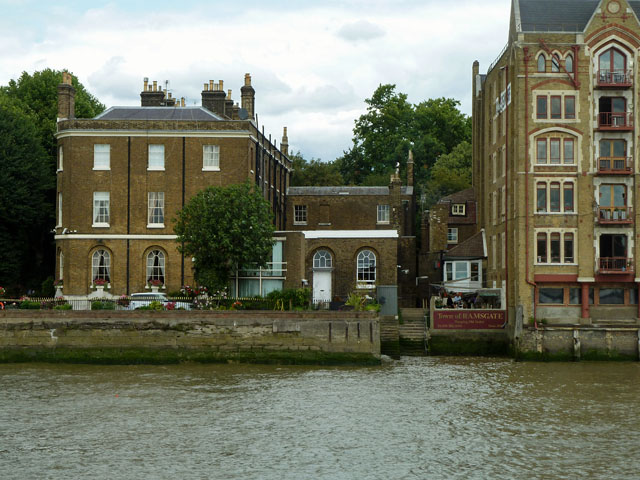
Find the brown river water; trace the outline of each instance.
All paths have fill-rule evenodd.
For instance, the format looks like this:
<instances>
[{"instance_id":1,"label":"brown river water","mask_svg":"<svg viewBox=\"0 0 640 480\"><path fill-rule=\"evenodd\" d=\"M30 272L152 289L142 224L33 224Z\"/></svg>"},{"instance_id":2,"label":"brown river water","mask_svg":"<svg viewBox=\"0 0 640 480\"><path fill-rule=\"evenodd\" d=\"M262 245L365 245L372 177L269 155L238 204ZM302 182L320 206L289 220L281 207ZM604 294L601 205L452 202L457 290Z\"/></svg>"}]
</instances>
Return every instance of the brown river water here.
<instances>
[{"instance_id":1,"label":"brown river water","mask_svg":"<svg viewBox=\"0 0 640 480\"><path fill-rule=\"evenodd\" d=\"M103 366L28 364L0 365L0 479L461 479L640 479L640 363L520 363L505 359L433 358L405 358L379 367L357 368L288 367L235 365Z\"/></svg>"}]
</instances>

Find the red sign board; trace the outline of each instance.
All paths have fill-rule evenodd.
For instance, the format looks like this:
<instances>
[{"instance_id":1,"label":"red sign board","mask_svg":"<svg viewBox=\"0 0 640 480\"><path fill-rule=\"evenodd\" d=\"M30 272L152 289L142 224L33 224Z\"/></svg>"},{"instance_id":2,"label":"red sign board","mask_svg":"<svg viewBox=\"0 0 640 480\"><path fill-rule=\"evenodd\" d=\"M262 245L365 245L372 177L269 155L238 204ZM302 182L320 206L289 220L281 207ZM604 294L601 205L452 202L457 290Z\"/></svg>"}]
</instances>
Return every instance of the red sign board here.
<instances>
[{"instance_id":1,"label":"red sign board","mask_svg":"<svg viewBox=\"0 0 640 480\"><path fill-rule=\"evenodd\" d=\"M433 313L433 323L432 328L437 329L454 329L458 330L471 329L501 329L505 327L506 316L504 310L472 310L468 309L452 310L440 310L436 309Z\"/></svg>"}]
</instances>

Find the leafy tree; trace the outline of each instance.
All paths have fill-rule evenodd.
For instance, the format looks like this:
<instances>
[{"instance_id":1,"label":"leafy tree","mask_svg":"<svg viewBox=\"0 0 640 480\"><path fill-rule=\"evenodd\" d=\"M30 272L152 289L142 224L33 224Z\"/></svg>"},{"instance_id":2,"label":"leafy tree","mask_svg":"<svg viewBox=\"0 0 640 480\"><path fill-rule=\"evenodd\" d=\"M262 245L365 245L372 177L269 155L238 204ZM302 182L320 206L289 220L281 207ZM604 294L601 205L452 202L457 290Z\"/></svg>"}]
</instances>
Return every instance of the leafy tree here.
<instances>
[{"instance_id":1,"label":"leafy tree","mask_svg":"<svg viewBox=\"0 0 640 480\"><path fill-rule=\"evenodd\" d=\"M2 93L19 102L24 112L31 115L36 126L42 144L49 154L54 165L56 158L56 140L54 136L56 129L58 108L57 103L58 96L56 87L61 83L63 71L53 70L48 68L41 71L36 71L31 75L24 71L18 80L10 80L8 86L0 88ZM92 118L104 111L105 106L86 90L87 89L73 76L72 83L76 91L75 98L75 114L77 118Z\"/></svg>"},{"instance_id":2,"label":"leafy tree","mask_svg":"<svg viewBox=\"0 0 640 480\"><path fill-rule=\"evenodd\" d=\"M343 185L344 181L338 169L338 165L334 162L324 162L319 159L312 159L308 162L299 151L289 157L293 163L293 173L291 177L291 186L332 186Z\"/></svg>"},{"instance_id":3,"label":"leafy tree","mask_svg":"<svg viewBox=\"0 0 640 480\"><path fill-rule=\"evenodd\" d=\"M453 99L440 98L427 100L416 105L409 104L406 95L395 91L395 85L379 85L370 99L366 100L368 111L355 121L353 145L343 156L336 160L340 171L347 183L362 185L386 185L396 165L400 165L401 175L405 176L408 151L413 149L414 157L414 173L416 186L424 187L430 176L429 170L437 158L450 152L459 142L471 140L471 119L458 110L459 102Z\"/></svg>"},{"instance_id":4,"label":"leafy tree","mask_svg":"<svg viewBox=\"0 0 640 480\"><path fill-rule=\"evenodd\" d=\"M255 191L248 181L244 183L223 187L209 187L201 191L192 198L178 214L174 227L182 253L194 257L194 266L196 281L214 291L226 287L233 271L239 266L255 265L265 267L271 256L274 230L270 205L259 192Z\"/></svg>"},{"instance_id":5,"label":"leafy tree","mask_svg":"<svg viewBox=\"0 0 640 480\"><path fill-rule=\"evenodd\" d=\"M54 208L47 200L47 195L55 185L47 155L39 140L38 132L30 116L23 111L20 105L4 97L0 96L0 186L0 283L15 293L27 286L35 288L39 283L38 278L39 272L50 270L43 254L48 239L42 232L51 228Z\"/></svg>"},{"instance_id":6,"label":"leafy tree","mask_svg":"<svg viewBox=\"0 0 640 480\"><path fill-rule=\"evenodd\" d=\"M438 201L440 198L471 187L472 175L472 147L469 142L463 141L454 147L451 153L442 156L437 159L431 170L431 175L425 186L424 192L426 196L426 203L430 205Z\"/></svg>"}]
</instances>

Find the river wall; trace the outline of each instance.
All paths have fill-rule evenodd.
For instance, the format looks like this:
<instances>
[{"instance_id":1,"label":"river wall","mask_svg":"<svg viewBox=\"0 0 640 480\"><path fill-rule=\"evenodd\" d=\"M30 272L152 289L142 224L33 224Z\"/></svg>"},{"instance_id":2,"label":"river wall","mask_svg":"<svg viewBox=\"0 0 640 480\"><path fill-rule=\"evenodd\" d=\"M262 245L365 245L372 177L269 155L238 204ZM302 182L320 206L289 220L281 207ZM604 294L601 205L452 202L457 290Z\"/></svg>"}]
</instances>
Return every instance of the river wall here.
<instances>
[{"instance_id":1,"label":"river wall","mask_svg":"<svg viewBox=\"0 0 640 480\"><path fill-rule=\"evenodd\" d=\"M324 311L302 312L246 311L178 311L167 312L145 311L36 311L0 310L0 362L37 361L120 364L141 363L174 363L183 361L220 362L234 361L259 363L310 364L338 364L367 363L376 364L380 362L380 333L377 315L372 312L336 312Z\"/></svg>"}]
</instances>

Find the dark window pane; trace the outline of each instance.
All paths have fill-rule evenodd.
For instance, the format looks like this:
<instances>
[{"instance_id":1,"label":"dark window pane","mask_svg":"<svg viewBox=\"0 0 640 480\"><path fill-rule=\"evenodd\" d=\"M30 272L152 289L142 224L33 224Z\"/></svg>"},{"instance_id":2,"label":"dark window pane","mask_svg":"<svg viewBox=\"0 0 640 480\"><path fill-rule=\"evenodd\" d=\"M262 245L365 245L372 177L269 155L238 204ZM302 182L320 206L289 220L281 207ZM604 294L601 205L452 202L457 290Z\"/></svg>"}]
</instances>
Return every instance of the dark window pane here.
<instances>
[{"instance_id":1,"label":"dark window pane","mask_svg":"<svg viewBox=\"0 0 640 480\"><path fill-rule=\"evenodd\" d=\"M561 118L561 97L557 96L552 96L551 99L551 118L553 119L557 119Z\"/></svg>"},{"instance_id":2,"label":"dark window pane","mask_svg":"<svg viewBox=\"0 0 640 480\"><path fill-rule=\"evenodd\" d=\"M559 164L560 162L560 139L550 139L550 163L555 164Z\"/></svg>"},{"instance_id":3,"label":"dark window pane","mask_svg":"<svg viewBox=\"0 0 640 480\"><path fill-rule=\"evenodd\" d=\"M537 185L537 211L540 212L545 212L546 210L546 184L541 183Z\"/></svg>"},{"instance_id":4,"label":"dark window pane","mask_svg":"<svg viewBox=\"0 0 640 480\"><path fill-rule=\"evenodd\" d=\"M599 288L599 304L613 305L624 304L624 289L620 288Z\"/></svg>"},{"instance_id":5,"label":"dark window pane","mask_svg":"<svg viewBox=\"0 0 640 480\"><path fill-rule=\"evenodd\" d=\"M580 305L581 303L581 288L577 287L573 288L569 288L569 304L572 305Z\"/></svg>"},{"instance_id":6,"label":"dark window pane","mask_svg":"<svg viewBox=\"0 0 640 480\"><path fill-rule=\"evenodd\" d=\"M550 241L551 263L560 263L561 259L560 240L560 233L552 233L550 237Z\"/></svg>"},{"instance_id":7,"label":"dark window pane","mask_svg":"<svg viewBox=\"0 0 640 480\"><path fill-rule=\"evenodd\" d=\"M573 244L574 246L573 239L573 234L569 233L564 235L564 263L574 263L574 256L573 249L574 251Z\"/></svg>"},{"instance_id":8,"label":"dark window pane","mask_svg":"<svg viewBox=\"0 0 640 480\"><path fill-rule=\"evenodd\" d=\"M550 212L560 212L560 183L552 183L550 186Z\"/></svg>"},{"instance_id":9,"label":"dark window pane","mask_svg":"<svg viewBox=\"0 0 640 480\"><path fill-rule=\"evenodd\" d=\"M546 139L538 139L536 143L537 151L537 163L547 163L547 143Z\"/></svg>"},{"instance_id":10,"label":"dark window pane","mask_svg":"<svg viewBox=\"0 0 640 480\"><path fill-rule=\"evenodd\" d=\"M539 304L564 304L564 288L539 288Z\"/></svg>"},{"instance_id":11,"label":"dark window pane","mask_svg":"<svg viewBox=\"0 0 640 480\"><path fill-rule=\"evenodd\" d=\"M537 99L537 118L544 119L548 118L547 117L547 97L545 96L538 96Z\"/></svg>"},{"instance_id":12,"label":"dark window pane","mask_svg":"<svg viewBox=\"0 0 640 480\"><path fill-rule=\"evenodd\" d=\"M539 233L537 237L537 249L538 263L548 263L547 252L547 239L545 233Z\"/></svg>"},{"instance_id":13,"label":"dark window pane","mask_svg":"<svg viewBox=\"0 0 640 480\"><path fill-rule=\"evenodd\" d=\"M567 164L573 164L574 162L574 143L572 139L565 139L564 142L564 163Z\"/></svg>"},{"instance_id":14,"label":"dark window pane","mask_svg":"<svg viewBox=\"0 0 640 480\"><path fill-rule=\"evenodd\" d=\"M638 292L637 288L633 288L629 289L629 304L633 305L637 305L638 303Z\"/></svg>"},{"instance_id":15,"label":"dark window pane","mask_svg":"<svg viewBox=\"0 0 640 480\"><path fill-rule=\"evenodd\" d=\"M566 98L565 96L565 118L570 119L576 118L575 117L575 97L571 96L567 96Z\"/></svg>"},{"instance_id":16,"label":"dark window pane","mask_svg":"<svg viewBox=\"0 0 640 480\"><path fill-rule=\"evenodd\" d=\"M569 183L563 184L564 194L564 212L573 212L574 208L573 189L573 184Z\"/></svg>"}]
</instances>

